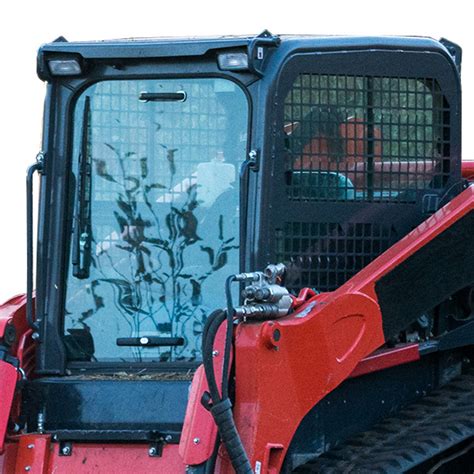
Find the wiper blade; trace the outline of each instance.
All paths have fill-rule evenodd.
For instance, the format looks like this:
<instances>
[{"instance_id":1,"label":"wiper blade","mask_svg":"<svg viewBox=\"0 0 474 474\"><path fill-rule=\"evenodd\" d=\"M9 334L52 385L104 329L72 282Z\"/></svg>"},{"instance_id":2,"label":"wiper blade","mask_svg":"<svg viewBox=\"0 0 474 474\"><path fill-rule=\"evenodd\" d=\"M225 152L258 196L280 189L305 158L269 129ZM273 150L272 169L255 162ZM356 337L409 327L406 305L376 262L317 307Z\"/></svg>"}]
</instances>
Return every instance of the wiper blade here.
<instances>
[{"instance_id":1,"label":"wiper blade","mask_svg":"<svg viewBox=\"0 0 474 474\"><path fill-rule=\"evenodd\" d=\"M176 91L178 92L170 93L144 92L139 93L139 100L145 102L184 102L187 98L186 92L182 91Z\"/></svg>"},{"instance_id":2,"label":"wiper blade","mask_svg":"<svg viewBox=\"0 0 474 474\"><path fill-rule=\"evenodd\" d=\"M86 95L83 112L81 146L79 158L79 176L77 182L77 197L74 218L73 244L72 255L73 276L83 280L90 276L92 228L91 230L91 175L90 148L90 131L91 127L90 120L90 97Z\"/></svg>"},{"instance_id":3,"label":"wiper blade","mask_svg":"<svg viewBox=\"0 0 474 474\"><path fill-rule=\"evenodd\" d=\"M185 341L183 337L167 337L145 336L137 337L117 338L115 343L119 346L147 347L179 346L183 346Z\"/></svg>"}]
</instances>

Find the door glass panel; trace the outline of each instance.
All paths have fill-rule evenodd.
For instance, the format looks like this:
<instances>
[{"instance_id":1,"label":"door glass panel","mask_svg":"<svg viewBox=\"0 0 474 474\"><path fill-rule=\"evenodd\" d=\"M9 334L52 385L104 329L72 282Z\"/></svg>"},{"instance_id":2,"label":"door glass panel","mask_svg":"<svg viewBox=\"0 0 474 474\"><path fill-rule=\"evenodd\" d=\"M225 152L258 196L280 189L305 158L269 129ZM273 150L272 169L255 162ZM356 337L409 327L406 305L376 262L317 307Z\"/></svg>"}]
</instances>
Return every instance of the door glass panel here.
<instances>
[{"instance_id":1,"label":"door glass panel","mask_svg":"<svg viewBox=\"0 0 474 474\"><path fill-rule=\"evenodd\" d=\"M105 81L92 86L83 92L76 103L74 118L74 145L72 163L74 197L70 263L66 298L64 339L70 361L190 361L199 359L202 328L208 313L225 305L223 286L224 278L239 271L239 168L246 155L248 108L246 96L233 82L222 79L186 79Z\"/></svg>"}]
</instances>

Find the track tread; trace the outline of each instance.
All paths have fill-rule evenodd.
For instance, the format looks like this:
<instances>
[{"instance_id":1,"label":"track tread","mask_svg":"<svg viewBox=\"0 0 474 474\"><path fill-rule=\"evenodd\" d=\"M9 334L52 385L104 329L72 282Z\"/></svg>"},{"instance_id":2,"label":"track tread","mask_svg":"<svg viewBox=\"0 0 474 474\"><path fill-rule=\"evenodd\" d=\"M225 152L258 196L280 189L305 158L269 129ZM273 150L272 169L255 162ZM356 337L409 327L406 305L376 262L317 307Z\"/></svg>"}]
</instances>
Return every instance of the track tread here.
<instances>
[{"instance_id":1,"label":"track tread","mask_svg":"<svg viewBox=\"0 0 474 474\"><path fill-rule=\"evenodd\" d=\"M388 474L404 472L474 435L474 370L402 410L396 415L385 419L371 430L357 435L311 462L297 468L294 472L311 473L375 473Z\"/></svg>"}]
</instances>

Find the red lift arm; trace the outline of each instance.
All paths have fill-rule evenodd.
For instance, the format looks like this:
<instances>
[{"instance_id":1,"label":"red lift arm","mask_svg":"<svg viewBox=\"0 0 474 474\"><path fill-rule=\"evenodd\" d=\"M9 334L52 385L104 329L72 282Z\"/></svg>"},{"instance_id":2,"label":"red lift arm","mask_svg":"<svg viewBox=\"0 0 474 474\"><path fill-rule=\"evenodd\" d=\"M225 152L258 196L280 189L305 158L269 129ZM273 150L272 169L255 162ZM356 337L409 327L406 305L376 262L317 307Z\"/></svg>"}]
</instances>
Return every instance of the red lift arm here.
<instances>
[{"instance_id":1,"label":"red lift arm","mask_svg":"<svg viewBox=\"0 0 474 474\"><path fill-rule=\"evenodd\" d=\"M395 354L391 351L367 358L385 343L384 329L392 327L384 323L383 305L377 293L377 285L394 270L403 266L411 257L429 259L431 255L422 252L446 236L445 232L459 224L470 225L474 206L474 189L472 185L334 292L321 294L311 298L294 313L277 321L249 322L237 325L235 336L235 364L236 392L234 414L238 430L255 472L279 472L291 439L305 415L329 393L348 377L391 366L394 358L400 363L400 357L404 362L419 358L417 346L409 345ZM220 458L217 472L232 472L229 461ZM194 446L192 455L189 450L181 449L185 462L196 455L196 449L207 449ZM185 426L187 438L192 437L197 427ZM199 420L202 424L203 418L188 415L186 421ZM420 282L405 282L415 291ZM205 409L200 406L189 406L188 411ZM469 233L459 233L461 239L469 239ZM444 269L434 262L441 274Z\"/></svg>"}]
</instances>

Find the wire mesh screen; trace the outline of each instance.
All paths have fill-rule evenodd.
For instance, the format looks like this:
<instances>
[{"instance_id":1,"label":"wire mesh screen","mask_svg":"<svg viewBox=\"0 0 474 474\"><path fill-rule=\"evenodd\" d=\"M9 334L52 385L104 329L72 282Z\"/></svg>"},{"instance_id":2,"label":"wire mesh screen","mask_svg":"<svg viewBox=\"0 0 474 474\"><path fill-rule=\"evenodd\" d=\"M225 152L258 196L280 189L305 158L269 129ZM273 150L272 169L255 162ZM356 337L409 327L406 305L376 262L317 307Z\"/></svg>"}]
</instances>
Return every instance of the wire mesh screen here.
<instances>
[{"instance_id":1,"label":"wire mesh screen","mask_svg":"<svg viewBox=\"0 0 474 474\"><path fill-rule=\"evenodd\" d=\"M294 293L304 287L313 287L320 291L330 291L338 287L364 267L399 239L393 226L363 223L349 223L345 224L313 222L309 223L299 222L285 222L283 229L277 230L277 249L278 261L284 261L288 268L287 285Z\"/></svg>"},{"instance_id":2,"label":"wire mesh screen","mask_svg":"<svg viewBox=\"0 0 474 474\"><path fill-rule=\"evenodd\" d=\"M91 104L92 121L92 152L97 170L107 162L108 180L95 180L93 188L93 200L107 200L113 198L116 192L115 185L111 178L121 178L124 172L121 159L126 159L126 173L131 186L133 186L133 179L140 179L145 172L157 176L168 176L171 166L176 182L162 199L171 202L196 181L192 171L198 163L210 161L223 151L225 143L226 112L217 100L213 81L203 81L199 82L188 80L173 81L167 80L150 85L150 81L127 81L103 82L98 85ZM138 100L139 92L148 90L152 86L160 92L174 92L178 89L184 89L193 100L175 103L148 104ZM154 159L145 160L146 156ZM226 156L227 161L232 157Z\"/></svg>"},{"instance_id":3,"label":"wire mesh screen","mask_svg":"<svg viewBox=\"0 0 474 474\"><path fill-rule=\"evenodd\" d=\"M345 201L349 200L415 202L419 191L442 188L450 175L449 122L449 107L436 82L431 79L371 77L341 75L299 74L285 100L285 141L287 165L287 191L290 199L305 201Z\"/></svg>"}]
</instances>

